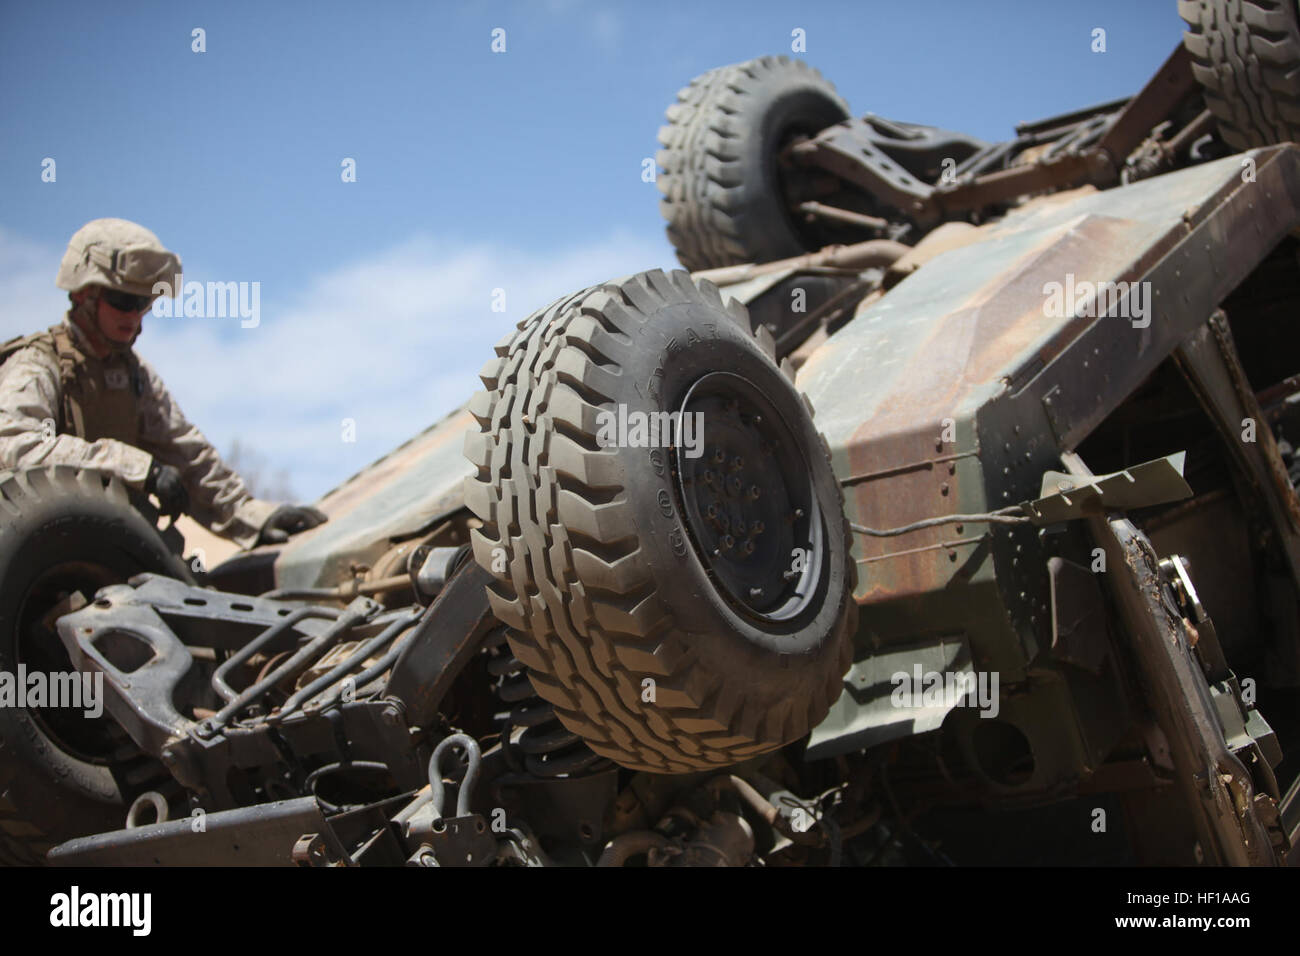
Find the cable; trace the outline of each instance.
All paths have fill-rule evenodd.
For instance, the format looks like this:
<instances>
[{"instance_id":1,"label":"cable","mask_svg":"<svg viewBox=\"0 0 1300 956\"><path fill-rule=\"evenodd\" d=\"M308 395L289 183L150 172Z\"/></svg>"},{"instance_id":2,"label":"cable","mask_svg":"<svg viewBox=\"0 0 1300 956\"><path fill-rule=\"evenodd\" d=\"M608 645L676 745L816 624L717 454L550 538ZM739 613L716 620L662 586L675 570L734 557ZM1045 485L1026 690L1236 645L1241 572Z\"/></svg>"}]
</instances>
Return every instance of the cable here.
<instances>
[{"instance_id":1,"label":"cable","mask_svg":"<svg viewBox=\"0 0 1300 956\"><path fill-rule=\"evenodd\" d=\"M950 515L925 519L903 526L887 529L873 529L854 523L849 524L853 531L875 537L890 537L925 528L957 523L972 523L979 522L997 524L1019 524L1032 523L1032 518L1023 514L1023 509L1019 504L992 512L984 513Z\"/></svg>"}]
</instances>

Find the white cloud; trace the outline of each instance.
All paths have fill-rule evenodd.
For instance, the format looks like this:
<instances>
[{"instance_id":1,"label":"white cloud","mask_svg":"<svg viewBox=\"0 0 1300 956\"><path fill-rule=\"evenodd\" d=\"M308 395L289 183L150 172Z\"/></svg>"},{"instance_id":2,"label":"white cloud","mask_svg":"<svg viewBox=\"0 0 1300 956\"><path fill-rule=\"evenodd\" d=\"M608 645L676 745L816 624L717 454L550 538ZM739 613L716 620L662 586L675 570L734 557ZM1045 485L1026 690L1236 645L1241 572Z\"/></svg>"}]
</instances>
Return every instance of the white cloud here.
<instances>
[{"instance_id":1,"label":"white cloud","mask_svg":"<svg viewBox=\"0 0 1300 956\"><path fill-rule=\"evenodd\" d=\"M362 260L319 275L298 292L277 287L271 277L214 276L187 269L186 280L261 280L261 325L244 330L237 318L148 318L136 350L154 364L186 413L224 453L236 437L266 460L268 471L288 470L292 486L304 500L313 499L458 406L480 386L476 374L493 353L491 347L523 317L556 298L596 282L649 268L671 266L662 240L616 233L584 244L538 254L495 244L465 245L417 234ZM13 336L53 324L66 306L66 296L52 287L60 251L29 243L0 228L0 281L9 293L0 299L0 329ZM342 442L342 420L356 421L356 443ZM506 312L491 311L493 289L505 290Z\"/></svg>"}]
</instances>

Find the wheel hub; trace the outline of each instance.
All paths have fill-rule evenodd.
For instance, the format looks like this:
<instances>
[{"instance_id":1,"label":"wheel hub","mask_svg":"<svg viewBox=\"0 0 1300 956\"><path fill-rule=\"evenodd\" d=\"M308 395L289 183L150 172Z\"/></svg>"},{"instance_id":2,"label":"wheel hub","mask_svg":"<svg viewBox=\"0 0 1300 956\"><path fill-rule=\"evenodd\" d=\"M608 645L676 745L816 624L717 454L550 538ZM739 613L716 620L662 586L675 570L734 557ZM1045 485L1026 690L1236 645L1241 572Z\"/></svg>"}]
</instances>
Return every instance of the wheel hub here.
<instances>
[{"instance_id":1,"label":"wheel hub","mask_svg":"<svg viewBox=\"0 0 1300 956\"><path fill-rule=\"evenodd\" d=\"M702 376L688 391L680 410L682 417L695 416L700 444L690 450L677 443L676 456L678 490L689 534L703 564L727 600L745 615L775 622L793 617L803 609L822 572L822 528L807 464L794 434L771 401L749 379L725 371Z\"/></svg>"}]
</instances>

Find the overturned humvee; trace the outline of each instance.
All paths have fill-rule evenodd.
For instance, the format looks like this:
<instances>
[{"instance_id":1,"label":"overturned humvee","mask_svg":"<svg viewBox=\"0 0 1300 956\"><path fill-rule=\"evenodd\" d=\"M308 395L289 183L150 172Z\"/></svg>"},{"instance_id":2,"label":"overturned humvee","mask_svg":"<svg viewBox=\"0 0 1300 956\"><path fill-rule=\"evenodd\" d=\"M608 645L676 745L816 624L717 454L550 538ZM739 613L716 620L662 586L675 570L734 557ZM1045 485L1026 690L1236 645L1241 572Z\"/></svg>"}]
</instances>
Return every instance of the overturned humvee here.
<instances>
[{"instance_id":1,"label":"overturned humvee","mask_svg":"<svg viewBox=\"0 0 1300 956\"><path fill-rule=\"evenodd\" d=\"M1294 458L1300 396L1293 314L1300 297L1300 106L1286 79L1300 64L1295 7L1184 1L1185 41L1135 97L1020 126L1006 143L850 112L831 86L804 63L773 56L705 73L680 93L660 134L661 208L685 271L643 273L580 290L523 320L483 368L484 390L461 409L321 498L328 524L197 573L156 528L150 506L96 473L40 468L0 479L0 670L88 674L103 685L102 715L26 702L0 708L0 860L65 864L786 865L1006 863L1285 864L1300 833L1300 470Z\"/></svg>"}]
</instances>

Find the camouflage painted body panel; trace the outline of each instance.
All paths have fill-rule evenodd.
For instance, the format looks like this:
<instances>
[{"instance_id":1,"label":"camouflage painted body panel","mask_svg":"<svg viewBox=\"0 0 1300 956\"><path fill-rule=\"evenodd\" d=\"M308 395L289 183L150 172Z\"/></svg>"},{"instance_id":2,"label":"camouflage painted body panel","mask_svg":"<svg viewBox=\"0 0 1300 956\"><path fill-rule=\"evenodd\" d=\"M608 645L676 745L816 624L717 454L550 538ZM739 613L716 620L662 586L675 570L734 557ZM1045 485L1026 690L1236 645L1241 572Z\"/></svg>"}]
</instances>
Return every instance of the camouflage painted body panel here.
<instances>
[{"instance_id":1,"label":"camouflage painted body panel","mask_svg":"<svg viewBox=\"0 0 1300 956\"><path fill-rule=\"evenodd\" d=\"M324 495L316 504L330 519L323 525L294 537L281 550L276 562L276 586L283 588L332 586L350 578L350 563L372 564L396 540L415 535L463 508L462 480L473 471L462 451L465 431L478 425L463 407Z\"/></svg>"}]
</instances>

